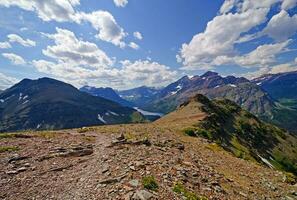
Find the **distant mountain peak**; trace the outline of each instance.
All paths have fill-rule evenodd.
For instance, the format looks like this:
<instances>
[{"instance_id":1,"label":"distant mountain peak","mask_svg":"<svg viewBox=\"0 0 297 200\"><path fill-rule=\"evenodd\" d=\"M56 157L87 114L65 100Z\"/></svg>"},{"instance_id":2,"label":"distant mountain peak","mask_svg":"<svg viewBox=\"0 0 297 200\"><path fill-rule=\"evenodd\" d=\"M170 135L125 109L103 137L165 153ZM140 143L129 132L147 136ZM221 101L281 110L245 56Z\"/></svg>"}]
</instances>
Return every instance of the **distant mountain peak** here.
<instances>
[{"instance_id":1,"label":"distant mountain peak","mask_svg":"<svg viewBox=\"0 0 297 200\"><path fill-rule=\"evenodd\" d=\"M203 77L208 77L216 76L220 75L216 72L211 71L207 71L207 72L200 76Z\"/></svg>"}]
</instances>

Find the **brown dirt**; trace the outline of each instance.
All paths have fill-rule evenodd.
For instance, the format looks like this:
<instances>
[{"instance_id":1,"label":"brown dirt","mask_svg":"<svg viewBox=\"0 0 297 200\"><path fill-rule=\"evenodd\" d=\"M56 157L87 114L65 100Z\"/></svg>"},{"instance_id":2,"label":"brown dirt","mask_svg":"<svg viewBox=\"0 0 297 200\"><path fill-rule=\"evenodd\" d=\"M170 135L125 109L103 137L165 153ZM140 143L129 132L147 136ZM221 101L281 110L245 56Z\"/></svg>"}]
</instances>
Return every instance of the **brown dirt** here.
<instances>
[{"instance_id":1,"label":"brown dirt","mask_svg":"<svg viewBox=\"0 0 297 200\"><path fill-rule=\"evenodd\" d=\"M97 127L80 130L68 130L52 132L34 133L24 133L31 138L0 138L0 146L15 146L20 148L16 152L0 152L0 189L0 199L18 200L23 199L130 199L135 191L144 189L141 181L143 177L150 175L154 176L159 186L158 191L148 191L154 195L154 199L183 199L182 195L174 193L172 189L175 183L180 182L190 191L199 196L205 196L210 199L296 199L293 193L296 192L296 187L283 182L284 174L255 163L236 158L215 145L203 139L184 136L179 130L168 124L153 123L149 124L122 125ZM92 145L93 154L80 156L76 154L57 154L57 149L63 149L67 151L76 147L82 148ZM122 132L129 141L114 143L113 142ZM146 138L152 143L148 146L134 141L145 141ZM140 181L136 187L128 183L132 180ZM12 161L8 159L24 156L22 160ZM22 169L14 175L10 173Z\"/></svg>"}]
</instances>

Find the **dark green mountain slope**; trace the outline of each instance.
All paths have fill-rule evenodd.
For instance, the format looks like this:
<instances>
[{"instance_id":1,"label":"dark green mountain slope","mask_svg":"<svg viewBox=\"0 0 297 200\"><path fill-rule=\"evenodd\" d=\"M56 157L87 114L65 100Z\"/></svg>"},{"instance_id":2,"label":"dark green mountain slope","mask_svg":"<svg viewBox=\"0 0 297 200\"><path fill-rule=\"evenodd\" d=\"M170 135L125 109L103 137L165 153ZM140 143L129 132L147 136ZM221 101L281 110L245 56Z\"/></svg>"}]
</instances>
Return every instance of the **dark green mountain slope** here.
<instances>
[{"instance_id":1,"label":"dark green mountain slope","mask_svg":"<svg viewBox=\"0 0 297 200\"><path fill-rule=\"evenodd\" d=\"M238 157L264 163L270 167L292 172L292 173L297 174L297 138L287 132L272 125L263 122L253 115L240 107L235 103L226 99L216 99L211 101L206 97L202 95L197 95L185 103L184 103L175 111L160 119L158 123L174 121L178 116L179 120L186 119L188 114L193 116L194 111L196 116L205 116L199 120L193 121L191 126L183 130L187 134L191 136L199 136L204 137L216 143L225 149L231 152Z\"/></svg>"},{"instance_id":2,"label":"dark green mountain slope","mask_svg":"<svg viewBox=\"0 0 297 200\"><path fill-rule=\"evenodd\" d=\"M53 79L43 78L42 79L34 80L25 79L7 90L0 95L0 131L11 131L27 129L51 129L72 128L86 126L107 124L126 123L142 120L142 115L135 110L118 104L100 97L95 97L80 91L74 87L68 84Z\"/></svg>"}]
</instances>

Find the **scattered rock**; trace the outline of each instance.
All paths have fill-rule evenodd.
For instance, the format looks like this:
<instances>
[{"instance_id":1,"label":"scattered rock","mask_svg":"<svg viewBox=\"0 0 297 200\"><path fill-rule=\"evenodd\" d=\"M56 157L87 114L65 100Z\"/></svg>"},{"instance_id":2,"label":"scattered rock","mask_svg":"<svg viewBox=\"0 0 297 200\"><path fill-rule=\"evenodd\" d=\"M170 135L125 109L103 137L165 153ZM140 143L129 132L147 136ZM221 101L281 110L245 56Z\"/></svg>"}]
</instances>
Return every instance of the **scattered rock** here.
<instances>
[{"instance_id":1,"label":"scattered rock","mask_svg":"<svg viewBox=\"0 0 297 200\"><path fill-rule=\"evenodd\" d=\"M51 169L50 171L62 171L70 168L74 166L71 164L70 165L59 167Z\"/></svg>"},{"instance_id":2,"label":"scattered rock","mask_svg":"<svg viewBox=\"0 0 297 200\"><path fill-rule=\"evenodd\" d=\"M183 144L179 143L176 144L177 149L181 150L181 151L185 150L185 146Z\"/></svg>"},{"instance_id":3,"label":"scattered rock","mask_svg":"<svg viewBox=\"0 0 297 200\"><path fill-rule=\"evenodd\" d=\"M19 172L23 172L27 170L29 168L25 167L20 167L22 168L18 168L17 170L18 174Z\"/></svg>"},{"instance_id":4,"label":"scattered rock","mask_svg":"<svg viewBox=\"0 0 297 200\"><path fill-rule=\"evenodd\" d=\"M136 179L129 181L129 185L133 187L137 187L139 185L139 181Z\"/></svg>"},{"instance_id":5,"label":"scattered rock","mask_svg":"<svg viewBox=\"0 0 297 200\"><path fill-rule=\"evenodd\" d=\"M121 175L115 178L111 178L100 181L99 180L99 184L111 184L119 182L128 175L126 174L122 174L124 175Z\"/></svg>"},{"instance_id":6,"label":"scattered rock","mask_svg":"<svg viewBox=\"0 0 297 200\"><path fill-rule=\"evenodd\" d=\"M153 198L154 196L153 194L145 190L138 190L140 191L136 191L132 197L131 199L134 200L148 200Z\"/></svg>"},{"instance_id":7,"label":"scattered rock","mask_svg":"<svg viewBox=\"0 0 297 200\"><path fill-rule=\"evenodd\" d=\"M24 160L30 158L29 156L21 156L17 154L16 154L8 160L8 163L11 163L17 161Z\"/></svg>"},{"instance_id":8,"label":"scattered rock","mask_svg":"<svg viewBox=\"0 0 297 200\"><path fill-rule=\"evenodd\" d=\"M14 175L20 173L18 171L14 170L10 171L7 171L6 174L10 175Z\"/></svg>"}]
</instances>

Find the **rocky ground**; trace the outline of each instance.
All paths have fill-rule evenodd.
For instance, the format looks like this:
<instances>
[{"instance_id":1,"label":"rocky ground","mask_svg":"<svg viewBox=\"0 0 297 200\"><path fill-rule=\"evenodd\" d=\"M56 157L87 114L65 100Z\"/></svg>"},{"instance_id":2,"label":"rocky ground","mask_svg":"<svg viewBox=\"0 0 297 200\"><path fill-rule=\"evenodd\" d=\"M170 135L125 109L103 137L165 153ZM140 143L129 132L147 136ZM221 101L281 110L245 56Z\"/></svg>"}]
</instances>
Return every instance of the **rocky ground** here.
<instances>
[{"instance_id":1,"label":"rocky ground","mask_svg":"<svg viewBox=\"0 0 297 200\"><path fill-rule=\"evenodd\" d=\"M33 132L13 134L1 134L0 139L0 199L85 199L138 199L142 200L153 199L236 199L273 199L288 200L297 199L297 186L286 183L284 173L270 169L264 166L237 158L204 139L185 136L176 129L155 123L151 124L143 124L108 126L51 132Z\"/></svg>"}]
</instances>

